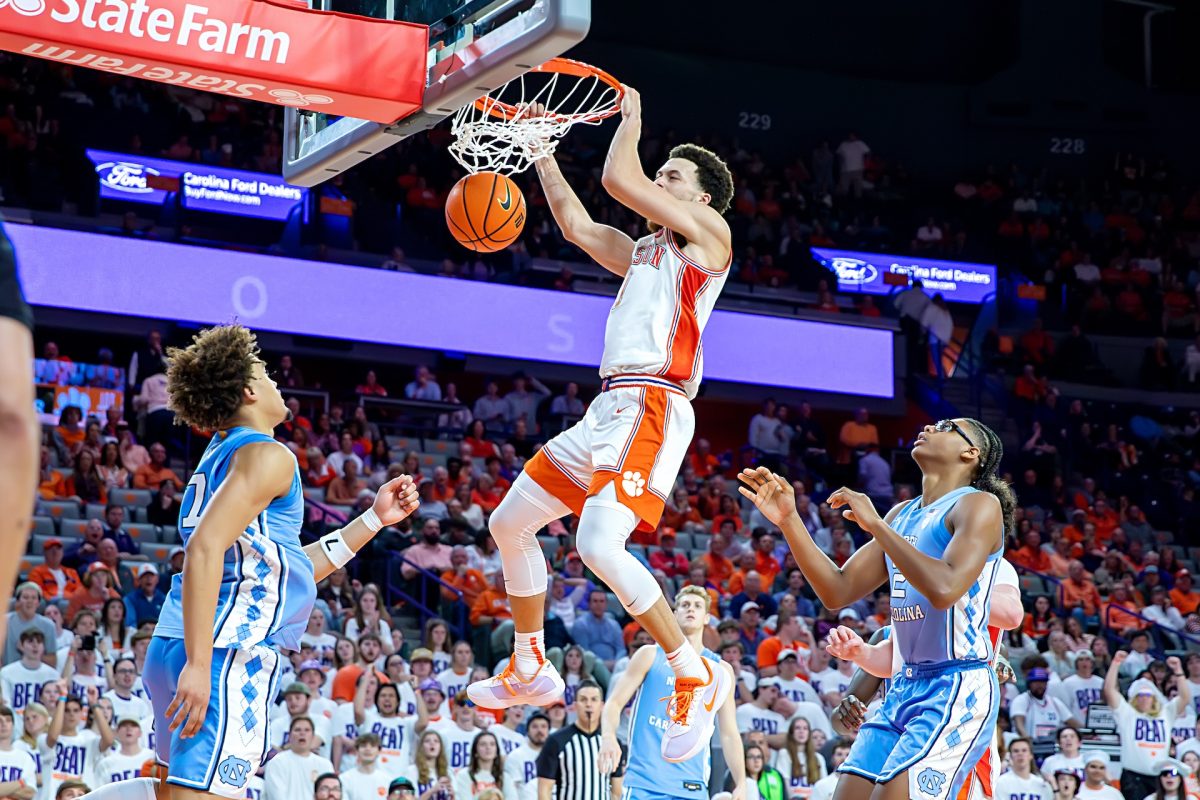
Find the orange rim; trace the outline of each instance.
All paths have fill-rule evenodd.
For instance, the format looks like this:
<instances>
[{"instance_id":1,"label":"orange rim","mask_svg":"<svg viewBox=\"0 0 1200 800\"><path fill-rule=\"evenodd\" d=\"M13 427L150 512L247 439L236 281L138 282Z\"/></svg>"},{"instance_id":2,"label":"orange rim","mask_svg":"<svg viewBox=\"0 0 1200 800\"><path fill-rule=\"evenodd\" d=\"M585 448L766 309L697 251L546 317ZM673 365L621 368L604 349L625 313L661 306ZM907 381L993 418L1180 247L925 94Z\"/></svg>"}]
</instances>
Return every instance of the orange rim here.
<instances>
[{"instance_id":1,"label":"orange rim","mask_svg":"<svg viewBox=\"0 0 1200 800\"><path fill-rule=\"evenodd\" d=\"M559 121L601 120L614 115L618 112L624 93L623 85L609 73L583 62L562 57L555 57L528 72L557 73L582 79L595 78L612 89L617 93L617 102L611 110L573 114L563 114L551 113L547 115ZM507 121L517 116L520 111L516 105L500 101L486 95L477 99L474 104L476 108L502 120Z\"/></svg>"}]
</instances>

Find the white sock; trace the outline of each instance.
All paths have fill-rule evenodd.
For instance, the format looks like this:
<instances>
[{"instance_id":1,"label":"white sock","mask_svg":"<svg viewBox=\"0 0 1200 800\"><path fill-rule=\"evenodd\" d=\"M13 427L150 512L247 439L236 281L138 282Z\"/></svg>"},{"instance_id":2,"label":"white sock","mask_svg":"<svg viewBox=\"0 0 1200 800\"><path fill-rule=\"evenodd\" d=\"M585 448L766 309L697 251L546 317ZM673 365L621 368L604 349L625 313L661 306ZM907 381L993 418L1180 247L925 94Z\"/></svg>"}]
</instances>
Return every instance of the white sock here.
<instances>
[{"instance_id":1,"label":"white sock","mask_svg":"<svg viewBox=\"0 0 1200 800\"><path fill-rule=\"evenodd\" d=\"M544 633L542 629L534 632L515 632L514 648L515 660L514 669L520 677L524 679L532 678L538 671L544 661Z\"/></svg>"},{"instance_id":2,"label":"white sock","mask_svg":"<svg viewBox=\"0 0 1200 800\"><path fill-rule=\"evenodd\" d=\"M675 673L677 678L695 678L703 680L707 678L707 673L702 662L702 658L692 645L686 639L680 647L666 656L669 665Z\"/></svg>"}]
</instances>

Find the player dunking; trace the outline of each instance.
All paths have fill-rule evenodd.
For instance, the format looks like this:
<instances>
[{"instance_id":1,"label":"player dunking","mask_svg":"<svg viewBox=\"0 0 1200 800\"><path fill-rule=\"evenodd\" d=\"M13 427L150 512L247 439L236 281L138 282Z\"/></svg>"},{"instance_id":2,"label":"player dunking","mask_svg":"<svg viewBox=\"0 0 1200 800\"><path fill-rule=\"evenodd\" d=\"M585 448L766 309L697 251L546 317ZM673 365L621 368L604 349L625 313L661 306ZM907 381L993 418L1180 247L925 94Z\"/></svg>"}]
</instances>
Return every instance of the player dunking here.
<instances>
[{"instance_id":1,"label":"player dunking","mask_svg":"<svg viewBox=\"0 0 1200 800\"><path fill-rule=\"evenodd\" d=\"M1003 452L1000 440L992 430L976 420L955 419L924 427L911 452L922 472L922 496L898 505L881 520L867 496L842 487L831 495L828 502L873 537L840 569L817 547L795 511L795 498L790 483L764 469L743 471L741 493L752 500L772 522L780 526L802 571L825 606L838 609L867 595L886 579L890 582L894 646L903 660L879 711L863 725L848 760L839 768L838 800L946 800L954 797L993 739L1000 697L996 676L989 666L994 652L987 630L991 594L1003 548L1004 531L1011 529L1015 499L1010 487L996 475Z\"/></svg>"},{"instance_id":2,"label":"player dunking","mask_svg":"<svg viewBox=\"0 0 1200 800\"><path fill-rule=\"evenodd\" d=\"M709 748L687 762L664 765L658 755L668 719L665 694L669 694L675 678L661 646L644 646L637 651L611 688L601 715L601 744L599 767L604 775L615 768L620 761L620 749L616 736L620 716L627 703L633 699L629 730L629 754L622 785L622 798L644 800L673 800L677 798L707 798L711 765ZM729 672L730 688L725 696L718 698L718 722L722 747L735 787L732 798L740 800L745 796L745 764L735 713L732 670L728 664L718 660L719 668ZM675 617L688 641L706 657L716 660L720 657L710 650L702 650L702 637L709 614L710 597L702 587L686 586L675 597Z\"/></svg>"},{"instance_id":3,"label":"player dunking","mask_svg":"<svg viewBox=\"0 0 1200 800\"><path fill-rule=\"evenodd\" d=\"M593 221L550 156L535 163L552 212L566 239L578 245L601 265L624 279L607 321L601 373L602 391L579 423L553 439L531 459L491 518L489 528L499 547L516 630L514 655L501 675L471 685L467 692L477 704L494 709L522 703L545 705L563 695L563 680L542 655L546 562L534 534L547 523L572 513L580 516L577 540L581 558L663 648L676 681L661 752L668 761L686 760L707 745L716 715L716 698L727 694L730 679L688 643L651 573L624 549L627 538L639 524L654 530L692 437L695 422L690 400L696 394L702 371L701 335L727 277L731 258L731 231L722 216L732 199L732 178L726 165L713 153L694 145L677 146L652 181L642 171L636 151L642 122L639 93L627 87L621 106L622 120L610 146L602 181L612 198L646 218L653 233L635 241L620 231Z\"/></svg>"},{"instance_id":4,"label":"player dunking","mask_svg":"<svg viewBox=\"0 0 1200 800\"><path fill-rule=\"evenodd\" d=\"M214 795L229 798L245 797L247 780L257 771L267 751L267 722L282 666L281 649L298 649L316 595L315 583L342 566L385 525L397 523L417 508L416 490L410 476L400 476L382 486L371 508L344 527L303 548L299 542L305 504L295 455L273 438L273 429L290 415L275 383L267 375L252 332L236 324L203 330L187 348L169 352L168 389L171 406L180 421L214 434L183 495L178 527L186 549L183 573L174 578L147 654L144 681L155 711L158 757L168 764L167 783L175 800Z\"/></svg>"}]
</instances>

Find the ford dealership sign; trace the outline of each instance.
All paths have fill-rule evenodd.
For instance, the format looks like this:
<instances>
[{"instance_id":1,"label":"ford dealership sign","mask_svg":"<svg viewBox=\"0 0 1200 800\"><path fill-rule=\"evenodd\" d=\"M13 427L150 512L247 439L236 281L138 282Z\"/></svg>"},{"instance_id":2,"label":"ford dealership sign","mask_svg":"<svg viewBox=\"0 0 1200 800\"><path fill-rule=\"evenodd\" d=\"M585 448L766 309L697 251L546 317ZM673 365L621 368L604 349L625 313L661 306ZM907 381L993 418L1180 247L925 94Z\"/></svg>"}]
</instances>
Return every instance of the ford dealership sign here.
<instances>
[{"instance_id":1,"label":"ford dealership sign","mask_svg":"<svg viewBox=\"0 0 1200 800\"><path fill-rule=\"evenodd\" d=\"M839 290L844 292L886 295L895 290L898 282L886 279L887 274L905 276L910 281L921 280L927 294L941 294L949 302L979 304L996 291L996 267L991 265L852 251L835 250L811 247L813 258L836 274Z\"/></svg>"}]
</instances>

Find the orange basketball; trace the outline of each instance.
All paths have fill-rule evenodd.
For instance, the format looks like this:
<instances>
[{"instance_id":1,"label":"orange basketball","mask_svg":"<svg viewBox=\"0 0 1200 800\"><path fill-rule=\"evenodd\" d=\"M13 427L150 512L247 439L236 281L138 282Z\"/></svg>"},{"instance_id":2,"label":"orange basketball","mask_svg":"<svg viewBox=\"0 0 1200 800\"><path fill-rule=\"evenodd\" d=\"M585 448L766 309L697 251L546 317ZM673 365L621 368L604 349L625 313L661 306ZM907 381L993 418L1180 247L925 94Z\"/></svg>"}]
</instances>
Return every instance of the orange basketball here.
<instances>
[{"instance_id":1,"label":"orange basketball","mask_svg":"<svg viewBox=\"0 0 1200 800\"><path fill-rule=\"evenodd\" d=\"M464 247L479 252L495 252L512 244L521 233L526 219L525 201L518 187L506 176L489 172L482 172L464 177L450 191L446 207L447 224L456 240Z\"/></svg>"}]
</instances>

